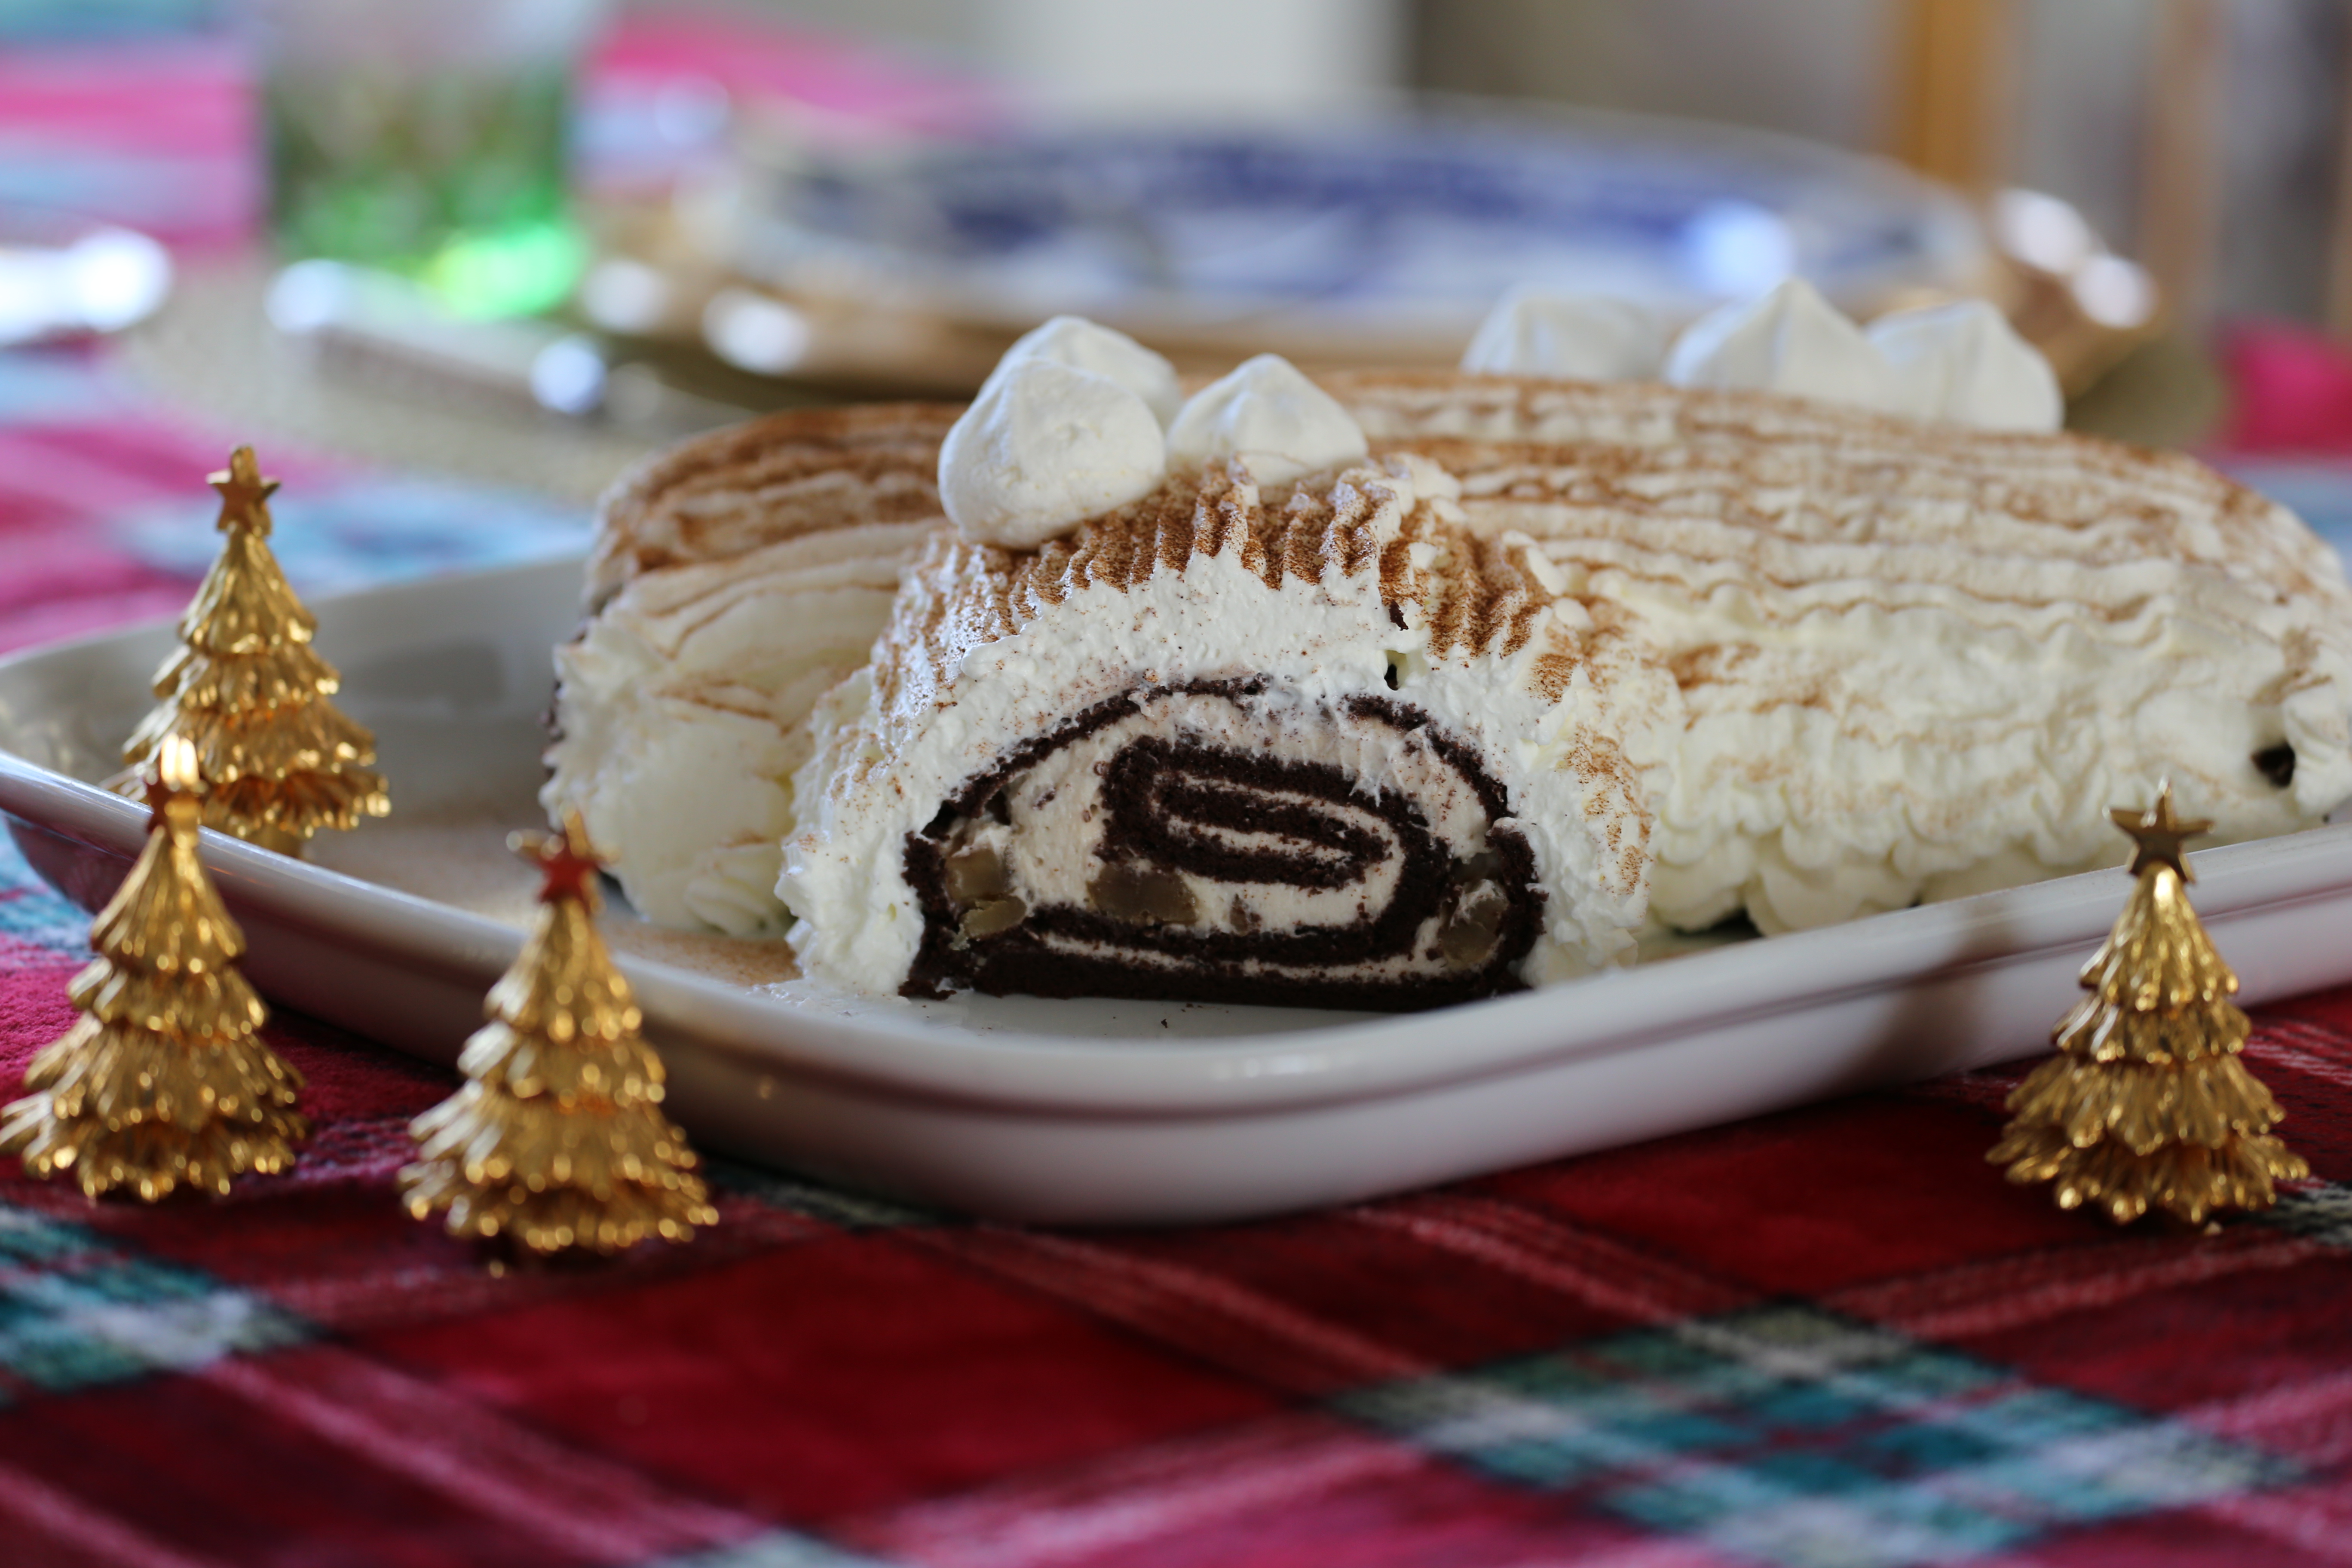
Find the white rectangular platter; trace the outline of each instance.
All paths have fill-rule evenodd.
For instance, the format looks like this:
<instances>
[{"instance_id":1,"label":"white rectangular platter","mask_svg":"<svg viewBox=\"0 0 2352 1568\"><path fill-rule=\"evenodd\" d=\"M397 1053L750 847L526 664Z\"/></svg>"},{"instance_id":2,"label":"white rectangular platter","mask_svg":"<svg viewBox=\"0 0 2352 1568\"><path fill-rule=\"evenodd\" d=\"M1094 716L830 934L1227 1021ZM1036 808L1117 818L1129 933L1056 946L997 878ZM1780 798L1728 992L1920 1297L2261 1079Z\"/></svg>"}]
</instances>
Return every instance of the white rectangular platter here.
<instances>
[{"instance_id":1,"label":"white rectangular platter","mask_svg":"<svg viewBox=\"0 0 2352 1568\"><path fill-rule=\"evenodd\" d=\"M1064 1224L1208 1222L1348 1201L1710 1124L1863 1087L1909 1080L2040 1051L2128 888L2108 871L1881 916L1842 927L1719 947L1549 989L1427 1014L1382 1018L1268 1009L980 998L929 1005L814 994L793 984L781 946L656 932L617 908L604 921L672 1073L672 1110L702 1145L914 1201L1006 1219ZM482 994L518 952L531 879L497 847L505 827L531 825L553 646L576 624L579 563L556 562L322 601L319 647L344 673L343 706L376 731L396 813L296 862L207 833L203 852L252 942L245 970L271 1001L445 1064L480 1019ZM159 624L0 660L0 810L36 869L85 909L103 902L144 838L145 810L87 783L110 773L173 633ZM2252 1003L2352 977L2352 825L2197 853L2195 900Z\"/></svg>"}]
</instances>

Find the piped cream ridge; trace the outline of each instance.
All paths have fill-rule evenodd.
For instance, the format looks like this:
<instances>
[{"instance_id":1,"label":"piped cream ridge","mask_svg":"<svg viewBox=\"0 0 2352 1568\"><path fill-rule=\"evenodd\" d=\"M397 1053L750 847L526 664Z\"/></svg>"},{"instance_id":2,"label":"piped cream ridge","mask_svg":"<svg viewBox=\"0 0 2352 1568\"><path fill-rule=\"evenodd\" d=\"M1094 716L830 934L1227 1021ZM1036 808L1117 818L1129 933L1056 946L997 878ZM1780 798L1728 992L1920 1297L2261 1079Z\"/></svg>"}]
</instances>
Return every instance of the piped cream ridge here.
<instances>
[{"instance_id":1,"label":"piped cream ridge","mask_svg":"<svg viewBox=\"0 0 2352 1568\"><path fill-rule=\"evenodd\" d=\"M2336 556L2290 512L2190 458L2088 438L1935 426L1771 395L1445 374L1369 374L1329 382L1381 450L1422 453L1456 473L1471 526L1533 535L1576 591L1622 605L1675 675L1687 716L1659 795L1654 908L1670 924L1699 928L1743 909L1767 931L1805 927L2102 865L2115 858L2107 807L2147 803L2160 777L2226 841L2311 827L2352 795L2352 602Z\"/></svg>"}]
</instances>

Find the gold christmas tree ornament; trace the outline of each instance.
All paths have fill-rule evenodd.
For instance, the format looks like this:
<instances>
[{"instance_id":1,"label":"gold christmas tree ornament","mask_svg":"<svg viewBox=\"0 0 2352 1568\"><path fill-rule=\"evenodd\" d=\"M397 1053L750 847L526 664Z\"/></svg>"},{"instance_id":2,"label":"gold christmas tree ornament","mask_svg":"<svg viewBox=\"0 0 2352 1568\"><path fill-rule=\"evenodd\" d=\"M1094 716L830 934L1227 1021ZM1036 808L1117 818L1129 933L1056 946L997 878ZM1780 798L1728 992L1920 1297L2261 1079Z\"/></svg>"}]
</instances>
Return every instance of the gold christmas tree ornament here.
<instances>
[{"instance_id":1,"label":"gold christmas tree ornament","mask_svg":"<svg viewBox=\"0 0 2352 1568\"><path fill-rule=\"evenodd\" d=\"M383 779L373 771L374 739L329 700L340 687L338 674L310 646L317 621L295 596L267 542L272 527L268 503L278 482L261 476L250 447L239 447L226 470L208 476L221 498L222 550L179 626L182 647L161 667L152 689L163 701L141 724L123 752L131 769L110 783L121 793L137 795L158 748L170 737L191 742L204 784L203 823L264 847L296 855L320 828L350 829L362 816L385 815L390 807Z\"/></svg>"},{"instance_id":2,"label":"gold christmas tree ornament","mask_svg":"<svg viewBox=\"0 0 2352 1568\"><path fill-rule=\"evenodd\" d=\"M2194 1225L2221 1208L2262 1209L2274 1203L2274 1183L2308 1176L2306 1164L2270 1131L2284 1112L2241 1059L2250 1021L2229 999L2239 982L2219 955L2184 893L2193 878L2181 856L2184 841L2210 830L2211 823L2176 818L2167 784L2146 813L2117 808L2110 816L2136 842L2133 892L2105 944L2080 973L2089 994L2053 1032L2059 1054L2034 1069L2007 1098L2012 1119L1989 1157L2019 1184L2053 1182L2059 1207L2092 1205L2124 1224L2156 1207Z\"/></svg>"},{"instance_id":3,"label":"gold christmas tree ornament","mask_svg":"<svg viewBox=\"0 0 2352 1568\"><path fill-rule=\"evenodd\" d=\"M294 1108L304 1080L257 1037L267 1009L234 965L246 944L197 856L199 806L194 750L184 738L163 741L148 795L154 820L143 853L92 926L91 942L100 955L70 984L70 997L83 1016L68 1033L36 1055L25 1079L29 1094L0 1110L0 1152L19 1153L29 1176L74 1176L89 1198L123 1187L152 1202L184 1185L221 1194L244 1172L276 1173L293 1163L292 1145L310 1135L308 1122Z\"/></svg>"},{"instance_id":4,"label":"gold christmas tree ornament","mask_svg":"<svg viewBox=\"0 0 2352 1568\"><path fill-rule=\"evenodd\" d=\"M661 1110L665 1074L659 1058L641 1035L642 1015L594 926L596 860L576 813L559 836L517 836L509 842L545 873L539 918L516 961L488 994L486 1010L491 1021L469 1037L457 1066L467 1080L455 1094L411 1123L420 1157L397 1177L408 1209L420 1221L443 1209L450 1234L482 1238L506 1237L538 1253L576 1248L611 1253L653 1237L678 1242L718 1219L684 1136Z\"/></svg>"}]
</instances>

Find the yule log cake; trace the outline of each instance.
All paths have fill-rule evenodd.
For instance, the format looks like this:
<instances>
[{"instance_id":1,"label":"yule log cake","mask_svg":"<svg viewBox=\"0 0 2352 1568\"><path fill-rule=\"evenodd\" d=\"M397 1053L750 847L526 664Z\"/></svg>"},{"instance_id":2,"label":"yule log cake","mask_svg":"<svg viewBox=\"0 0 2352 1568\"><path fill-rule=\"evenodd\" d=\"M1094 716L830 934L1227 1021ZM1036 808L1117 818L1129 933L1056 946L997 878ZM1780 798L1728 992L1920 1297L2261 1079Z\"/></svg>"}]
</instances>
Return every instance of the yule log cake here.
<instances>
[{"instance_id":1,"label":"yule log cake","mask_svg":"<svg viewBox=\"0 0 2352 1568\"><path fill-rule=\"evenodd\" d=\"M548 804L579 806L637 907L664 921L792 931L810 972L874 990L1048 989L1426 1005L1608 962L1645 921L1696 929L1743 911L1773 931L2078 869L2105 856L2105 807L2138 802L2162 775L2228 838L2310 826L2352 793L2352 602L2332 554L2287 512L2186 458L2057 434L1991 434L1773 394L1465 374L1333 377L1344 431L1280 374L1238 375L1181 404L1100 353L1092 327L1031 355L1056 368L999 375L950 455L964 526L946 520L939 444L958 411L914 405L780 417L686 445L623 486L606 509L587 627L566 652ZM1450 640L1439 606L1507 601L1527 638ZM1057 413L1094 443L1039 441ZM1076 805L1045 779L1083 772ZM1554 693L1536 668L1578 672Z\"/></svg>"}]
</instances>

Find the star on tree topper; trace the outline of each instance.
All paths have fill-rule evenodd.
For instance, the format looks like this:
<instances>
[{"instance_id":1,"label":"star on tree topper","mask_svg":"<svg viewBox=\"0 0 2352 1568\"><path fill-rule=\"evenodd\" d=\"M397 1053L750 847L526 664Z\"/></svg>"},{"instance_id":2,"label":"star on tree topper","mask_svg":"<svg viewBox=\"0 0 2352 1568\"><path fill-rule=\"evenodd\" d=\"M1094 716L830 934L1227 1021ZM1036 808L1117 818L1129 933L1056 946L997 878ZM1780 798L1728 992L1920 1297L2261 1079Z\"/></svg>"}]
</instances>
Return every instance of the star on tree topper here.
<instances>
[{"instance_id":1,"label":"star on tree topper","mask_svg":"<svg viewBox=\"0 0 2352 1568\"><path fill-rule=\"evenodd\" d=\"M593 911L597 902L595 876L601 867L578 811L566 812L561 834L518 833L509 836L509 847L521 858L541 867L545 879L538 900L543 903L567 898L586 903Z\"/></svg>"},{"instance_id":2,"label":"star on tree topper","mask_svg":"<svg viewBox=\"0 0 2352 1568\"><path fill-rule=\"evenodd\" d=\"M149 830L165 825L168 806L186 791L178 781L166 778L160 768L149 769L143 786L144 803L150 813Z\"/></svg>"},{"instance_id":3,"label":"star on tree topper","mask_svg":"<svg viewBox=\"0 0 2352 1568\"><path fill-rule=\"evenodd\" d=\"M2168 780L2161 781L2155 804L2144 813L2120 807L2110 809L2111 821L2134 839L2137 847L2128 872L2135 877L2150 865L2168 865L2186 883L2195 880L2182 856L2186 840L2210 833L2214 824L2209 819L2179 819L2173 816Z\"/></svg>"},{"instance_id":4,"label":"star on tree topper","mask_svg":"<svg viewBox=\"0 0 2352 1568\"><path fill-rule=\"evenodd\" d=\"M266 536L271 528L266 501L279 489L279 481L261 476L252 447L244 445L234 449L229 468L207 476L207 482L222 495L224 506L218 526L225 531L239 521Z\"/></svg>"},{"instance_id":5,"label":"star on tree topper","mask_svg":"<svg viewBox=\"0 0 2352 1568\"><path fill-rule=\"evenodd\" d=\"M197 795L203 788L193 744L184 736L168 736L161 742L147 767L141 771L144 802L150 813L149 830L166 826L169 806L176 800Z\"/></svg>"}]
</instances>

